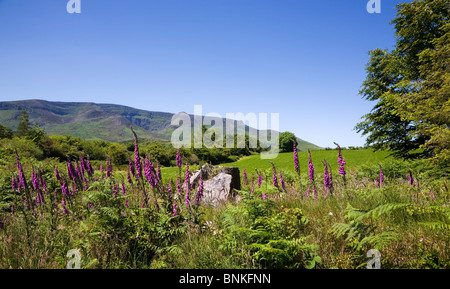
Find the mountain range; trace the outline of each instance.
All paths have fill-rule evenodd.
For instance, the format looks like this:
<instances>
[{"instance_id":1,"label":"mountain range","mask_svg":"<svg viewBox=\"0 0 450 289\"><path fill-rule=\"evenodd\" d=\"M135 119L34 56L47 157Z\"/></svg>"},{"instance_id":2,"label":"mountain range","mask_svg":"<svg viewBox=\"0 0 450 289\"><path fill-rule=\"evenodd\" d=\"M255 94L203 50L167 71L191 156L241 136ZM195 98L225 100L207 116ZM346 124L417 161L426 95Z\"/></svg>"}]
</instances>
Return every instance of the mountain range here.
<instances>
[{"instance_id":1,"label":"mountain range","mask_svg":"<svg viewBox=\"0 0 450 289\"><path fill-rule=\"evenodd\" d=\"M133 139L133 135L130 129L131 125L140 138L151 139L161 141L170 141L171 135L175 128L170 122L175 113L149 111L116 104L102 104L87 102L53 102L42 100L24 100L20 101L8 101L0 102L0 124L13 130L17 130L22 109L28 112L30 123L34 123L46 131L47 135L69 135L86 139L99 139L114 142L128 141ZM308 149L312 150L321 148L311 143L298 138L298 149L303 151Z\"/></svg>"}]
</instances>

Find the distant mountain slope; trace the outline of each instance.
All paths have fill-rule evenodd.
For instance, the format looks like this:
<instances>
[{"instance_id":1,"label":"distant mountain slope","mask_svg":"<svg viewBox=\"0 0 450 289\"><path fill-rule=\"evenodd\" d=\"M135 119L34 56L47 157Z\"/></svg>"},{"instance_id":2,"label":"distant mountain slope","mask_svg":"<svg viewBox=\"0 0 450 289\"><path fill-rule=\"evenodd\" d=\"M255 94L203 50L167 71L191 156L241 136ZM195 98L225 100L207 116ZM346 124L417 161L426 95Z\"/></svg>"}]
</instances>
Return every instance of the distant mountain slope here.
<instances>
[{"instance_id":1,"label":"distant mountain slope","mask_svg":"<svg viewBox=\"0 0 450 289\"><path fill-rule=\"evenodd\" d=\"M140 138L145 138L159 140L169 140L174 129L171 125L172 113L148 111L120 105L73 102L53 102L41 100L25 100L21 101L0 102L0 124L10 128L16 131L19 119L22 110L26 110L29 115L30 122L35 123L45 130L50 135L70 135L87 139L100 139L115 142L126 141L134 138L130 129L131 124L135 129ZM302 150L312 149L313 150L321 148L298 138L299 143L298 148Z\"/></svg>"}]
</instances>

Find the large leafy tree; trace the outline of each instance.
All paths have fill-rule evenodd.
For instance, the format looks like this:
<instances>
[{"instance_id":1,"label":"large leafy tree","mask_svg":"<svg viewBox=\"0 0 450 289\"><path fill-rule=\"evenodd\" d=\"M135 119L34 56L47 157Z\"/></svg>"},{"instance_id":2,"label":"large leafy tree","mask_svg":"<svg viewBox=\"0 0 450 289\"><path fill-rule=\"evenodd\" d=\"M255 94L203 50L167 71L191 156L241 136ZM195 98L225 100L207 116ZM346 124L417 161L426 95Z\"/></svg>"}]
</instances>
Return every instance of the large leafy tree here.
<instances>
[{"instance_id":1,"label":"large leafy tree","mask_svg":"<svg viewBox=\"0 0 450 289\"><path fill-rule=\"evenodd\" d=\"M435 149L442 146L442 137L443 131L448 130L448 119L430 117L424 118L425 112L436 111L448 101L448 88L442 80L448 78L448 68L449 60L445 53L448 46L445 27L449 22L450 9L448 0L417 0L410 3L403 3L397 6L397 17L390 23L394 24L397 40L395 49L391 51L376 49L370 52L370 59L366 67L367 76L359 93L367 100L376 102L371 112L365 115L362 122L356 125L356 130L367 136L367 144L372 146L376 149L389 149L399 156L406 157L414 156L418 153L423 155L434 156L439 153ZM433 137L432 131L436 132L436 126L439 127L441 137ZM431 87L435 90L442 92L440 98L430 91ZM422 101L420 105L416 103L418 96L422 94ZM431 72L432 67L437 75ZM440 103L436 107L433 103ZM424 94L427 89L429 93Z\"/></svg>"}]
</instances>

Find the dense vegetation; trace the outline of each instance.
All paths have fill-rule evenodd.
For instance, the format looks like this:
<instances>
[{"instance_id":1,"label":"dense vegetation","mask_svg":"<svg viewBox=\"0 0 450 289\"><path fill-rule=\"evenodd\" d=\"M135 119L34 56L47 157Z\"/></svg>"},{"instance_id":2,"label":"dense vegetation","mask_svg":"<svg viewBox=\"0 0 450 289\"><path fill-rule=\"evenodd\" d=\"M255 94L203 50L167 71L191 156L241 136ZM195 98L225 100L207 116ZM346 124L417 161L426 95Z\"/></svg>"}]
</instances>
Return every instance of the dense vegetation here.
<instances>
[{"instance_id":1,"label":"dense vegetation","mask_svg":"<svg viewBox=\"0 0 450 289\"><path fill-rule=\"evenodd\" d=\"M66 268L71 250L77 250L81 257L81 268L278 268L282 269L341 268L367 268L367 251L375 249L381 252L381 268L450 268L450 196L448 178L448 38L448 0L424 0L398 5L399 13L395 21L398 40L396 49L391 52L376 50L372 52L362 93L367 99L377 101L375 108L357 128L367 134L372 147L347 149L339 146L316 151L298 151L299 141L291 132L280 134L280 147L283 152L272 163L259 157L260 148L223 149L191 148L176 150L169 142L140 141L134 129L127 133L134 136L134 141L118 143L96 140L90 141L71 136L49 136L38 125L30 126L27 112L23 110L16 132L0 124L0 268ZM204 163L221 164L241 168L241 189L236 200L222 203L215 207L203 203L203 180L194 188L188 184L189 177Z\"/></svg>"},{"instance_id":2,"label":"dense vegetation","mask_svg":"<svg viewBox=\"0 0 450 289\"><path fill-rule=\"evenodd\" d=\"M449 127L450 108L449 104L450 62L450 8L448 0L421 0L408 3L402 3L397 6L397 16L393 21L397 40L395 48L391 51L376 49L370 52L370 59L367 65L367 76L360 93L365 99L376 103L371 112L365 115L363 121L356 126L357 130L368 136L367 143L377 149L388 149L401 157L410 157L425 156L444 169L448 169L450 162L449 156L450 132Z\"/></svg>"},{"instance_id":3,"label":"dense vegetation","mask_svg":"<svg viewBox=\"0 0 450 289\"><path fill-rule=\"evenodd\" d=\"M239 202L224 203L217 208L201 204L202 188L194 189L182 185L195 169L188 159L175 151L175 167L170 176L162 177L166 172L148 158L149 152L139 145L136 138L130 163L122 169L112 164L110 158L95 165L81 154L78 159L61 161L56 158L35 159L31 150L18 146L3 151L0 184L0 263L2 268L65 268L68 261L67 252L75 248L81 253L81 268L365 268L367 261L366 252L373 248L380 250L383 268L450 268L448 247L450 223L448 182L424 161L398 161L384 153L374 153L369 150L334 150L281 154L273 165L257 156L249 156L233 164L247 167L247 172L242 171L242 189ZM25 139L15 138L18 143L31 144Z\"/></svg>"}]
</instances>

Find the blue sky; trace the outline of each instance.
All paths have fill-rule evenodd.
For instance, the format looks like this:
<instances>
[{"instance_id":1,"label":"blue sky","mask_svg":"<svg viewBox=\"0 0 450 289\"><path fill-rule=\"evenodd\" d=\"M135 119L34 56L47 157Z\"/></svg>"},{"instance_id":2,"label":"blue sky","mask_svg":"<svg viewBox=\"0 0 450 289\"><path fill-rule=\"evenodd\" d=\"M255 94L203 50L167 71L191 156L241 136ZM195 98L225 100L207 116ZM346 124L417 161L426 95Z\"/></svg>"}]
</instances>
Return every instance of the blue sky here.
<instances>
[{"instance_id":1,"label":"blue sky","mask_svg":"<svg viewBox=\"0 0 450 289\"><path fill-rule=\"evenodd\" d=\"M363 115L369 112L374 104L361 99L358 92L365 77L365 66L368 60L368 51L377 48L392 49L395 44L394 29L389 23L396 16L395 5L406 1L381 0L381 14L369 14L366 9L367 0L135 0L81 0L81 14L69 14L66 10L67 0L0 0L0 100L44 99L51 101L83 101L120 104L147 110L193 113L195 103L203 105L203 113L218 113L225 117L225 113L280 113L280 131L291 131L301 138L323 147L334 147L333 142L338 142L342 146L362 146L365 140L352 129Z\"/></svg>"}]
</instances>

